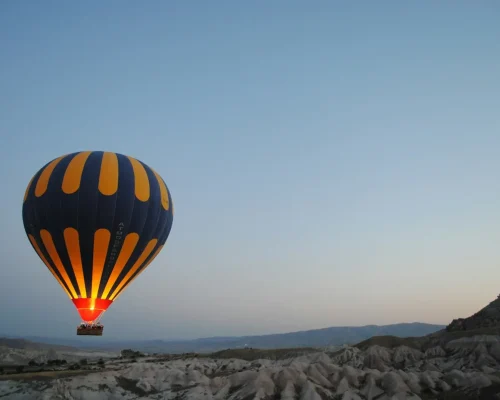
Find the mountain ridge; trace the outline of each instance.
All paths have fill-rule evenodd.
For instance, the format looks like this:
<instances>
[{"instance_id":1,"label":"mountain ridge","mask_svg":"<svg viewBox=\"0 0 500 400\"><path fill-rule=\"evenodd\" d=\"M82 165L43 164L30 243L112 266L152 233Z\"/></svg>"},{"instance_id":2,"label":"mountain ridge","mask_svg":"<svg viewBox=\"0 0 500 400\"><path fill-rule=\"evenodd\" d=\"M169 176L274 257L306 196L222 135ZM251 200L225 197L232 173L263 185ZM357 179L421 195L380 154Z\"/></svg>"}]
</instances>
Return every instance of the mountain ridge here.
<instances>
[{"instance_id":1,"label":"mountain ridge","mask_svg":"<svg viewBox=\"0 0 500 400\"><path fill-rule=\"evenodd\" d=\"M115 350L127 348L150 352L166 352L173 353L196 352L211 352L229 348L250 347L266 349L275 348L318 347L338 346L346 344L354 344L375 336L389 335L398 337L423 336L444 329L446 325L433 324L416 322L401 323L385 325L343 326L331 327L290 332L257 335L235 336L221 336L205 337L194 339L153 339L119 340L104 337L98 341L90 341L86 338L57 338L34 336L10 337L14 339L22 338L31 342L67 346L78 348L87 348Z\"/></svg>"},{"instance_id":2,"label":"mountain ridge","mask_svg":"<svg viewBox=\"0 0 500 400\"><path fill-rule=\"evenodd\" d=\"M458 318L453 320L446 328L446 332L469 331L481 329L495 328L500 326L500 294L496 298L478 311L466 318Z\"/></svg>"}]
</instances>

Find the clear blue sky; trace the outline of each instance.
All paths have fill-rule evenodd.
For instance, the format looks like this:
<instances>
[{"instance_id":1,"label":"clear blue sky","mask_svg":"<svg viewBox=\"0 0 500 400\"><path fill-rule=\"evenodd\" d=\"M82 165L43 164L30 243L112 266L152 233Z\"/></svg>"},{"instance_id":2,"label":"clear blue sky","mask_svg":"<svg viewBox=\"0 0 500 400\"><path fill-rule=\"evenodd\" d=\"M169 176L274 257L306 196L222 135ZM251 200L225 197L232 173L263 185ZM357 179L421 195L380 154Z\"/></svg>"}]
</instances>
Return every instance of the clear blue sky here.
<instances>
[{"instance_id":1,"label":"clear blue sky","mask_svg":"<svg viewBox=\"0 0 500 400\"><path fill-rule=\"evenodd\" d=\"M499 2L303 1L132 1L82 2L9 0L0 2L0 170L2 182L0 248L0 316L2 333L73 337L78 318L77 311L34 252L24 233L21 215L23 193L32 175L46 162L62 154L80 150L108 150L135 156L159 171L172 192L176 213L171 234L163 252L114 304L103 318L109 338L167 338L270 333L338 325L380 324L415 321L447 323L453 318L470 315L500 293L500 6Z\"/></svg>"}]
</instances>

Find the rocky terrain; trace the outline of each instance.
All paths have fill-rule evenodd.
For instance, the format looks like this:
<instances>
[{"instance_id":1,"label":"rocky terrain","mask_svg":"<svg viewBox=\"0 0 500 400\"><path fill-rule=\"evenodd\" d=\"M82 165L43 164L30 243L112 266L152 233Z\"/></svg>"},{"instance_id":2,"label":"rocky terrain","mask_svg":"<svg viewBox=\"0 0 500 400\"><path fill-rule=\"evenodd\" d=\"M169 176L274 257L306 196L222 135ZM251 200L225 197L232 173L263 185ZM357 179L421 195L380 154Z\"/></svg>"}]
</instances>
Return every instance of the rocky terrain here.
<instances>
[{"instance_id":1,"label":"rocky terrain","mask_svg":"<svg viewBox=\"0 0 500 400\"><path fill-rule=\"evenodd\" d=\"M130 399L283 400L407 400L430 399L491 400L500 399L500 336L497 331L500 327L491 322L494 309L499 306L497 299L478 313L468 318L453 321L446 329L423 337L410 337L380 336L371 338L353 346L346 345L336 350L324 350L305 348L265 350L261 349L229 349L210 354L146 355L125 350L121 355L88 363L49 364L50 369L34 367L31 371L0 371L0 399L65 399L69 400ZM28 351L47 351L42 349L32 349ZM488 317L488 322L480 322Z\"/></svg>"},{"instance_id":2,"label":"rocky terrain","mask_svg":"<svg viewBox=\"0 0 500 400\"><path fill-rule=\"evenodd\" d=\"M22 374L7 376L0 383L0 399L139 399L208 399L221 400L251 399L316 400L330 399L357 400L381 400L467 398L495 399L494 395L500 392L500 338L496 336L482 336L449 341L445 347L437 346L423 351L403 345L390 349L373 344L364 350L348 346L334 353L306 351L274 360L262 358L252 360L255 350L239 351L240 355L248 359L185 356L174 359L165 356L145 357L137 359L115 359L106 361L99 371L81 371L81 375L51 379L30 376L22 378ZM443 397L447 395L459 395L465 397Z\"/></svg>"}]
</instances>

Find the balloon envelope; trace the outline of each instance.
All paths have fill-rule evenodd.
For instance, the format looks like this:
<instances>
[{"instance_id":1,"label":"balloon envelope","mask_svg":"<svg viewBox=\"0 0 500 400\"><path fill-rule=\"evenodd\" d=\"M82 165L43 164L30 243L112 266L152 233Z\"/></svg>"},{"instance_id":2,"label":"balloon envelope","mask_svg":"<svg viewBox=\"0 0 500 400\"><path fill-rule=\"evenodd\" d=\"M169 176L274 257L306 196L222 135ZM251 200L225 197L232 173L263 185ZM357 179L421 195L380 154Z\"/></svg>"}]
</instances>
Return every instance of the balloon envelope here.
<instances>
[{"instance_id":1,"label":"balloon envelope","mask_svg":"<svg viewBox=\"0 0 500 400\"><path fill-rule=\"evenodd\" d=\"M137 159L117 153L97 151L84 151L61 156L44 165L32 178L25 192L22 213L25 231L34 249L76 307L83 321L95 321L125 289L154 259L162 249L169 235L173 220L173 205L170 193L163 179L151 168Z\"/></svg>"}]
</instances>

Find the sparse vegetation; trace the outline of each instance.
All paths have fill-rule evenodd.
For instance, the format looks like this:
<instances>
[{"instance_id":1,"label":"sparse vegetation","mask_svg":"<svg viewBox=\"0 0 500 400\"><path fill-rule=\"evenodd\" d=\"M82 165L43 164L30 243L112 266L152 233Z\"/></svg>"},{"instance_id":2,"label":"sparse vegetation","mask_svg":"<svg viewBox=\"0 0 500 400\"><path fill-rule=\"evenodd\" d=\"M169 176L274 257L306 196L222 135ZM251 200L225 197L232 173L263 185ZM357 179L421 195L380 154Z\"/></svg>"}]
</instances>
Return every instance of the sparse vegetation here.
<instances>
[{"instance_id":1,"label":"sparse vegetation","mask_svg":"<svg viewBox=\"0 0 500 400\"><path fill-rule=\"evenodd\" d=\"M99 384L98 387L99 391L109 391L112 389L106 384Z\"/></svg>"},{"instance_id":2,"label":"sparse vegetation","mask_svg":"<svg viewBox=\"0 0 500 400\"><path fill-rule=\"evenodd\" d=\"M68 370L50 371L46 371L26 372L18 374L14 373L6 374L2 376L2 380L9 380L38 381L52 381L53 379L57 379L72 376L86 374L93 372L86 370L85 371L81 370L76 371L67 369Z\"/></svg>"},{"instance_id":3,"label":"sparse vegetation","mask_svg":"<svg viewBox=\"0 0 500 400\"><path fill-rule=\"evenodd\" d=\"M228 349L212 353L207 357L222 359L235 358L250 361L261 359L277 360L295 357L320 351L319 349L306 347L304 348L295 348L273 349L254 349L252 348Z\"/></svg>"},{"instance_id":4,"label":"sparse vegetation","mask_svg":"<svg viewBox=\"0 0 500 400\"><path fill-rule=\"evenodd\" d=\"M124 358L131 358L144 357L145 355L139 351L135 351L131 349L123 349L125 350L121 350L121 356Z\"/></svg>"},{"instance_id":5,"label":"sparse vegetation","mask_svg":"<svg viewBox=\"0 0 500 400\"><path fill-rule=\"evenodd\" d=\"M121 388L138 396L144 396L148 394L148 392L147 392L141 388L137 386L138 380L133 379L129 379L125 377L121 376L116 376L118 377L115 377L117 384L117 386Z\"/></svg>"},{"instance_id":6,"label":"sparse vegetation","mask_svg":"<svg viewBox=\"0 0 500 400\"><path fill-rule=\"evenodd\" d=\"M51 360L48 360L47 363L48 366L62 366L67 364L67 361L63 359L55 359Z\"/></svg>"}]
</instances>

